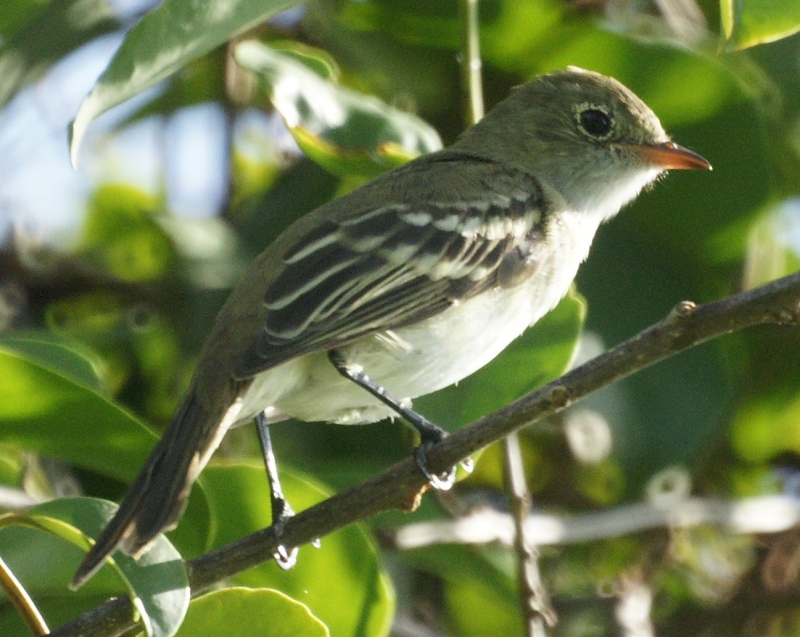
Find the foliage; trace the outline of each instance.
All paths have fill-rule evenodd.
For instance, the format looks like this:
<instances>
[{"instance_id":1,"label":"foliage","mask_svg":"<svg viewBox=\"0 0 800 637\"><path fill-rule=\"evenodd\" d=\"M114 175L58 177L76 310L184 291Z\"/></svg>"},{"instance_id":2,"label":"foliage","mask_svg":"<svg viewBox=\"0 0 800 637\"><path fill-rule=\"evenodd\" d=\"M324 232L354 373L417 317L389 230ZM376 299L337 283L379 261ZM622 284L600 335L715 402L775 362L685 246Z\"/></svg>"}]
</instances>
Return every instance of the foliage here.
<instances>
[{"instance_id":1,"label":"foliage","mask_svg":"<svg viewBox=\"0 0 800 637\"><path fill-rule=\"evenodd\" d=\"M23 233L9 234L0 265L0 482L38 500L57 496L76 481L87 495L118 499L136 472L179 400L216 311L246 264L291 222L340 192L457 136L465 119L459 76L460 24L456 0L316 0L300 6L286 0L166 0L134 25L97 83L74 114L70 149L82 176L93 175L74 233L41 244ZM711 300L798 269L798 131L800 99L796 54L800 14L796 0L705 1L684 15L619 10L616 3L545 0L482 0L480 26L486 99L493 104L526 78L571 64L614 75L650 104L677 141L710 158L714 173L672 175L601 231L572 295L493 363L462 383L415 402L420 411L447 428L464 425L560 374L576 354L583 359L660 319L681 299ZM800 448L800 334L788 328L764 328L695 349L592 397L549 426L523 432L524 453L535 504L545 510L583 512L646 499L668 475L687 475L686 491L731 499L773 493L794 478ZM233 577L222 589L193 600L179 635L219 634L222 626L253 634L386 635L416 621L452 635L522 634L513 553L501 547L433 546L409 551L377 550L373 533L384 537L410 521L447 519L446 506L429 496L413 518L393 513L323 538L321 549L303 547L297 568L285 573L272 563ZM797 537L752 538L705 527L691 531L657 531L542 550L543 579L561 619L552 634L603 634L618 630L614 607L636 583L646 586L654 601L651 617L659 634L799 634L798 576L774 555L797 555ZM134 597L150 634L174 634L186 614L184 573L169 560L190 559L269 525L269 500L252 430L232 431L195 488L180 526L159 543L151 564L115 558L122 580L106 569L77 593L66 588L81 553L60 538L85 544L112 507L93 498L60 499L0 518L0 552L53 627L125 590ZM218 105L226 140L225 197L218 217L200 220L178 215L170 203L168 165L150 189L118 179L103 145L147 123L173 121L199 103ZM100 0L20 0L0 6L0 102L9 110L69 53L126 22ZM274 432L286 489L295 509L303 509L406 455L413 442L399 422L359 428L293 423ZM480 458L475 473L457 486L458 506L497 503L503 472L499 449L489 448ZM283 124L251 138L231 134L257 108L278 114ZM0 634L27 634L13 606L1 597ZM704 24L721 22L719 39ZM165 588L174 596L158 605Z\"/></svg>"}]
</instances>

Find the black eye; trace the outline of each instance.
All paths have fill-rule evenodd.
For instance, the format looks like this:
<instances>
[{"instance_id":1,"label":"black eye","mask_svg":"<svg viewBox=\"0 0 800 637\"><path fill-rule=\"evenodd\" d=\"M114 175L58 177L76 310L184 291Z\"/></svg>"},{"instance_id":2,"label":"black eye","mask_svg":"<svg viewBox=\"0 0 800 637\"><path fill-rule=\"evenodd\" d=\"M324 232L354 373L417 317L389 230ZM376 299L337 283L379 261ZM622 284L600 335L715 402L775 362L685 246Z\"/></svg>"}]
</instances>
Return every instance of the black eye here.
<instances>
[{"instance_id":1,"label":"black eye","mask_svg":"<svg viewBox=\"0 0 800 637\"><path fill-rule=\"evenodd\" d=\"M583 131L592 137L599 139L604 139L610 134L612 127L612 118L605 112L598 109L590 108L579 113L579 124Z\"/></svg>"}]
</instances>

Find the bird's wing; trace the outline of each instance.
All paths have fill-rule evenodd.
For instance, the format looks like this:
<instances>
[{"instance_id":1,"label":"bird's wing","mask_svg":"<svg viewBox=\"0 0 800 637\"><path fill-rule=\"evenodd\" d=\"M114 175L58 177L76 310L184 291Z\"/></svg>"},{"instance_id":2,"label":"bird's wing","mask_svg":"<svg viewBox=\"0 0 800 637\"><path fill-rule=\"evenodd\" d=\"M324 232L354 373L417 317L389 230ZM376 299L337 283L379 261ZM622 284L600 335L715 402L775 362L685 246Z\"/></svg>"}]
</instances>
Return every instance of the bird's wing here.
<instances>
[{"instance_id":1,"label":"bird's wing","mask_svg":"<svg viewBox=\"0 0 800 637\"><path fill-rule=\"evenodd\" d=\"M263 299L266 309L266 319L255 342L236 369L236 377L242 380L297 356L339 347L367 335L408 325L430 317L496 283L499 265L528 241L542 216L542 192L534 178L491 163L466 172L463 160L441 166L435 163L424 167L427 184L452 177L454 169L461 179L465 173L478 177L480 184L471 184L470 195L454 194L453 184L431 188L429 192L376 204L355 214L344 214L324 219L287 249L282 256L282 270L269 284ZM445 195L439 200L435 197L439 189Z\"/></svg>"}]
</instances>

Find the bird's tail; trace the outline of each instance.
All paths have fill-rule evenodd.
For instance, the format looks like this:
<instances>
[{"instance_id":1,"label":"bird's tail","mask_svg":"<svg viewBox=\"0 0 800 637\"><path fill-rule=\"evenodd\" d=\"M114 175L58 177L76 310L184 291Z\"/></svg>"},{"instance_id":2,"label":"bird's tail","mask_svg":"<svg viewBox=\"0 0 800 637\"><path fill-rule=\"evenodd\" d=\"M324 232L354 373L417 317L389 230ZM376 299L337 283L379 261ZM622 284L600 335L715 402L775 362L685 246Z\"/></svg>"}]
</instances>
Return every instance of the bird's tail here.
<instances>
[{"instance_id":1,"label":"bird's tail","mask_svg":"<svg viewBox=\"0 0 800 637\"><path fill-rule=\"evenodd\" d=\"M161 533L174 527L185 509L191 486L219 443L238 412L237 402L224 413L211 413L198 399L196 392L192 388L171 423L147 460L144 466L124 497L116 514L99 536L79 567L70 586L74 591L98 571L106 559L117 548L136 558Z\"/></svg>"}]
</instances>

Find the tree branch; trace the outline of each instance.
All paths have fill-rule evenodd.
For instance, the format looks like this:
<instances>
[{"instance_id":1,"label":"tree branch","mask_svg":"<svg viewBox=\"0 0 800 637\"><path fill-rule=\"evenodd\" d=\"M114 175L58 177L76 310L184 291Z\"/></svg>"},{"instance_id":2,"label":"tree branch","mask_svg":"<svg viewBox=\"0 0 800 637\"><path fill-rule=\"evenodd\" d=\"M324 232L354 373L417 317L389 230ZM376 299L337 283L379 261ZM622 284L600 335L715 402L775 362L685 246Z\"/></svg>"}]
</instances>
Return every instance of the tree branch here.
<instances>
[{"instance_id":1,"label":"tree branch","mask_svg":"<svg viewBox=\"0 0 800 637\"><path fill-rule=\"evenodd\" d=\"M428 454L428 466L432 473L441 473L482 448L533 422L557 413L587 395L684 350L719 336L760 324L800 325L800 277L798 273L761 287L701 306L688 302L681 302L665 319L618 346L499 410L458 431L436 445ZM282 543L289 548L310 542L353 523L390 509L413 509L427 486L413 459L408 458L365 481L344 491L288 520L281 536ZM226 578L271 559L277 547L272 529L267 528L187 563L193 596ZM116 635L133 626L132 606L128 600L114 599L51 633L61 637Z\"/></svg>"}]
</instances>

